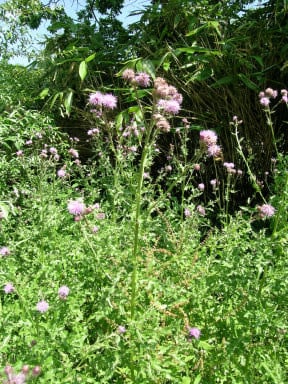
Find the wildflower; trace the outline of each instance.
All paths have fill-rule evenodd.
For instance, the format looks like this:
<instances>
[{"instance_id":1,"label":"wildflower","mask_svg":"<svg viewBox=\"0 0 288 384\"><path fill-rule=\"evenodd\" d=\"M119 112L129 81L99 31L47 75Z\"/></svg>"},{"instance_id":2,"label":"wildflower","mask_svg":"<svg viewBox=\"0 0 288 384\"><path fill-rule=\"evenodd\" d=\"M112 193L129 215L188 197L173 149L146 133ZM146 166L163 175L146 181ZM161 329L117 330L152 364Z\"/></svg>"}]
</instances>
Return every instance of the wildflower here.
<instances>
[{"instance_id":1,"label":"wildflower","mask_svg":"<svg viewBox=\"0 0 288 384\"><path fill-rule=\"evenodd\" d=\"M130 82L135 79L135 73L133 69L130 69L128 68L124 70L122 74L122 78L127 81Z\"/></svg>"},{"instance_id":2,"label":"wildflower","mask_svg":"<svg viewBox=\"0 0 288 384\"><path fill-rule=\"evenodd\" d=\"M89 99L89 104L96 106L101 106L103 102L103 94L100 92L98 91L92 94L90 94Z\"/></svg>"},{"instance_id":3,"label":"wildflower","mask_svg":"<svg viewBox=\"0 0 288 384\"><path fill-rule=\"evenodd\" d=\"M127 331L126 330L125 326L119 325L118 328L118 332L119 334L123 334Z\"/></svg>"},{"instance_id":4,"label":"wildflower","mask_svg":"<svg viewBox=\"0 0 288 384\"><path fill-rule=\"evenodd\" d=\"M184 211L184 216L187 217L191 217L191 211L187 208L185 208Z\"/></svg>"},{"instance_id":5,"label":"wildflower","mask_svg":"<svg viewBox=\"0 0 288 384\"><path fill-rule=\"evenodd\" d=\"M23 151L22 150L18 150L16 153L17 157L22 157L23 155Z\"/></svg>"},{"instance_id":6,"label":"wildflower","mask_svg":"<svg viewBox=\"0 0 288 384\"><path fill-rule=\"evenodd\" d=\"M200 171L201 168L200 164L194 164L194 170L199 171Z\"/></svg>"},{"instance_id":7,"label":"wildflower","mask_svg":"<svg viewBox=\"0 0 288 384\"><path fill-rule=\"evenodd\" d=\"M234 168L235 167L234 163L224 162L223 165L225 167L228 169L229 168Z\"/></svg>"},{"instance_id":8,"label":"wildflower","mask_svg":"<svg viewBox=\"0 0 288 384\"><path fill-rule=\"evenodd\" d=\"M165 169L167 172L171 172L172 170L172 166L171 165L167 165L165 168Z\"/></svg>"},{"instance_id":9,"label":"wildflower","mask_svg":"<svg viewBox=\"0 0 288 384\"><path fill-rule=\"evenodd\" d=\"M30 139L26 141L25 143L26 145L30 145L34 142Z\"/></svg>"},{"instance_id":10,"label":"wildflower","mask_svg":"<svg viewBox=\"0 0 288 384\"><path fill-rule=\"evenodd\" d=\"M29 366L27 365L23 365L22 370L21 369L22 373L24 373L26 376L29 372Z\"/></svg>"},{"instance_id":11,"label":"wildflower","mask_svg":"<svg viewBox=\"0 0 288 384\"><path fill-rule=\"evenodd\" d=\"M268 107L270 103L270 99L267 97L262 97L260 100L260 104L265 107Z\"/></svg>"},{"instance_id":12,"label":"wildflower","mask_svg":"<svg viewBox=\"0 0 288 384\"><path fill-rule=\"evenodd\" d=\"M99 227L98 226L94 226L92 229L93 234L94 233L97 233L99 231Z\"/></svg>"},{"instance_id":13,"label":"wildflower","mask_svg":"<svg viewBox=\"0 0 288 384\"><path fill-rule=\"evenodd\" d=\"M117 103L117 99L114 95L110 94L104 94L102 98L102 105L107 108L110 109L114 109L116 107Z\"/></svg>"},{"instance_id":14,"label":"wildflower","mask_svg":"<svg viewBox=\"0 0 288 384\"><path fill-rule=\"evenodd\" d=\"M206 212L204 207L200 205L198 205L196 209L198 213L202 216L205 216Z\"/></svg>"},{"instance_id":15,"label":"wildflower","mask_svg":"<svg viewBox=\"0 0 288 384\"><path fill-rule=\"evenodd\" d=\"M65 169L62 168L58 170L57 173L58 177L63 178L66 176L66 172Z\"/></svg>"},{"instance_id":16,"label":"wildflower","mask_svg":"<svg viewBox=\"0 0 288 384\"><path fill-rule=\"evenodd\" d=\"M160 99L158 102L158 107L164 110L165 112L173 114L177 114L179 112L180 108L180 104L175 100L168 100Z\"/></svg>"},{"instance_id":17,"label":"wildflower","mask_svg":"<svg viewBox=\"0 0 288 384\"><path fill-rule=\"evenodd\" d=\"M6 294L7 294L11 293L15 291L15 288L12 283L8 282L10 283L7 283L4 287L4 289L3 289Z\"/></svg>"},{"instance_id":18,"label":"wildflower","mask_svg":"<svg viewBox=\"0 0 288 384\"><path fill-rule=\"evenodd\" d=\"M139 86L146 87L149 85L150 81L150 77L147 73L143 72L138 72L140 73L137 73L134 80Z\"/></svg>"},{"instance_id":19,"label":"wildflower","mask_svg":"<svg viewBox=\"0 0 288 384\"><path fill-rule=\"evenodd\" d=\"M215 187L217 184L217 180L216 179L212 179L210 182L210 184L213 186L211 187Z\"/></svg>"},{"instance_id":20,"label":"wildflower","mask_svg":"<svg viewBox=\"0 0 288 384\"><path fill-rule=\"evenodd\" d=\"M201 131L200 132L200 141L204 143L207 146L214 144L216 144L218 139L217 135L214 131L210 130L203 130Z\"/></svg>"},{"instance_id":21,"label":"wildflower","mask_svg":"<svg viewBox=\"0 0 288 384\"><path fill-rule=\"evenodd\" d=\"M265 95L269 98L275 98L279 95L278 94L277 90L273 90L272 88L267 88L265 91Z\"/></svg>"},{"instance_id":22,"label":"wildflower","mask_svg":"<svg viewBox=\"0 0 288 384\"><path fill-rule=\"evenodd\" d=\"M9 248L5 246L1 248L0 249L0 255L3 256L7 256L11 254L9 253L11 253Z\"/></svg>"},{"instance_id":23,"label":"wildflower","mask_svg":"<svg viewBox=\"0 0 288 384\"><path fill-rule=\"evenodd\" d=\"M257 209L259 213L259 216L262 218L272 217L275 213L275 209L272 205L268 204L263 204L262 206L258 206Z\"/></svg>"},{"instance_id":24,"label":"wildflower","mask_svg":"<svg viewBox=\"0 0 288 384\"><path fill-rule=\"evenodd\" d=\"M143 175L143 179L150 179L150 174L148 172L144 172Z\"/></svg>"},{"instance_id":25,"label":"wildflower","mask_svg":"<svg viewBox=\"0 0 288 384\"><path fill-rule=\"evenodd\" d=\"M287 104L288 102L288 98L287 94L282 96L282 101Z\"/></svg>"},{"instance_id":26,"label":"wildflower","mask_svg":"<svg viewBox=\"0 0 288 384\"><path fill-rule=\"evenodd\" d=\"M166 133L170 131L170 127L171 128L169 123L165 118L160 115L161 116L156 123L157 128L158 128L162 131Z\"/></svg>"},{"instance_id":27,"label":"wildflower","mask_svg":"<svg viewBox=\"0 0 288 384\"><path fill-rule=\"evenodd\" d=\"M32 371L32 375L35 377L40 375L41 371L41 367L39 366L35 366Z\"/></svg>"},{"instance_id":28,"label":"wildflower","mask_svg":"<svg viewBox=\"0 0 288 384\"><path fill-rule=\"evenodd\" d=\"M105 213L101 212L97 214L96 217L98 220L102 220L105 219Z\"/></svg>"},{"instance_id":29,"label":"wildflower","mask_svg":"<svg viewBox=\"0 0 288 384\"><path fill-rule=\"evenodd\" d=\"M79 156L79 155L78 151L72 148L70 148L68 152L71 156L77 159Z\"/></svg>"},{"instance_id":30,"label":"wildflower","mask_svg":"<svg viewBox=\"0 0 288 384\"><path fill-rule=\"evenodd\" d=\"M41 300L41 301L37 303L36 308L40 313L44 313L48 311L49 307L48 301L47 303L45 300Z\"/></svg>"},{"instance_id":31,"label":"wildflower","mask_svg":"<svg viewBox=\"0 0 288 384\"><path fill-rule=\"evenodd\" d=\"M191 337L194 337L195 339L199 339L200 335L201 335L201 331L196 327L193 327L188 329L190 338Z\"/></svg>"},{"instance_id":32,"label":"wildflower","mask_svg":"<svg viewBox=\"0 0 288 384\"><path fill-rule=\"evenodd\" d=\"M64 285L65 286L61 286L58 291L58 295L61 300L66 300L66 299L69 294L70 289L66 286Z\"/></svg>"},{"instance_id":33,"label":"wildflower","mask_svg":"<svg viewBox=\"0 0 288 384\"><path fill-rule=\"evenodd\" d=\"M83 214L84 214L86 207L84 203L79 200L70 200L68 204L68 210L70 214L76 216L80 216Z\"/></svg>"},{"instance_id":34,"label":"wildflower","mask_svg":"<svg viewBox=\"0 0 288 384\"><path fill-rule=\"evenodd\" d=\"M43 149L40 154L40 157L45 158L47 158L48 154L47 156L47 150L45 149Z\"/></svg>"},{"instance_id":35,"label":"wildflower","mask_svg":"<svg viewBox=\"0 0 288 384\"><path fill-rule=\"evenodd\" d=\"M200 191L204 191L205 187L204 183L200 183L199 185L198 183L198 188Z\"/></svg>"},{"instance_id":36,"label":"wildflower","mask_svg":"<svg viewBox=\"0 0 288 384\"><path fill-rule=\"evenodd\" d=\"M51 154L56 155L57 153L57 149L55 147L51 147L49 150Z\"/></svg>"},{"instance_id":37,"label":"wildflower","mask_svg":"<svg viewBox=\"0 0 288 384\"><path fill-rule=\"evenodd\" d=\"M217 157L221 155L221 148L219 145L215 144L212 144L207 147L207 152L208 156L215 157Z\"/></svg>"}]
</instances>

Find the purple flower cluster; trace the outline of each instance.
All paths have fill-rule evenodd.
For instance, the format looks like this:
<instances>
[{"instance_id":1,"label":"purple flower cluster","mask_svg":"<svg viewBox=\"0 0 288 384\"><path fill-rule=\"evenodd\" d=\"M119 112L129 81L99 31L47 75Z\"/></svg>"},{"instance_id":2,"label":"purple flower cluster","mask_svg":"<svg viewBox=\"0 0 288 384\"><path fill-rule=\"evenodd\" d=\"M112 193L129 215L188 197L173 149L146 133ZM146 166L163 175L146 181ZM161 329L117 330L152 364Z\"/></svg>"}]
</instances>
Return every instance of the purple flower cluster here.
<instances>
[{"instance_id":1,"label":"purple flower cluster","mask_svg":"<svg viewBox=\"0 0 288 384\"><path fill-rule=\"evenodd\" d=\"M188 330L189 339L191 340L191 338L199 339L201 334L201 332L199 328L195 327L189 327Z\"/></svg>"},{"instance_id":2,"label":"purple flower cluster","mask_svg":"<svg viewBox=\"0 0 288 384\"><path fill-rule=\"evenodd\" d=\"M0 249L0 254L2 257L10 255L11 252L9 248L5 246L1 248Z\"/></svg>"},{"instance_id":3,"label":"purple flower cluster","mask_svg":"<svg viewBox=\"0 0 288 384\"><path fill-rule=\"evenodd\" d=\"M139 72L135 73L136 72L132 69L130 69L128 68L124 70L122 74L123 79L132 84L140 86L145 88L149 86L151 80L149 75L147 73L143 72Z\"/></svg>"},{"instance_id":4,"label":"purple flower cluster","mask_svg":"<svg viewBox=\"0 0 288 384\"><path fill-rule=\"evenodd\" d=\"M64 285L60 287L58 291L58 295L61 300L66 300L69 294L70 290L66 285Z\"/></svg>"},{"instance_id":5,"label":"purple flower cluster","mask_svg":"<svg viewBox=\"0 0 288 384\"><path fill-rule=\"evenodd\" d=\"M262 205L257 207L257 208L260 218L268 218L272 217L275 213L275 209L272 205L268 204L264 204Z\"/></svg>"},{"instance_id":6,"label":"purple flower cluster","mask_svg":"<svg viewBox=\"0 0 288 384\"><path fill-rule=\"evenodd\" d=\"M7 378L7 382L6 380L2 383L5 384L24 384L29 377L28 377L30 369L28 365L23 365L22 369L20 373L14 373L13 367L9 365L6 365L4 369L4 373ZM32 377L36 377L40 375L41 371L41 367L39 366L35 366L32 370L31 375Z\"/></svg>"},{"instance_id":7,"label":"purple flower cluster","mask_svg":"<svg viewBox=\"0 0 288 384\"><path fill-rule=\"evenodd\" d=\"M116 108L117 104L117 97L109 93L105 94L99 91L89 95L89 104L96 107L103 107L108 109L112 109Z\"/></svg>"},{"instance_id":8,"label":"purple flower cluster","mask_svg":"<svg viewBox=\"0 0 288 384\"><path fill-rule=\"evenodd\" d=\"M271 101L271 99L276 99L278 95L278 91L271 88L268 88L264 90L266 91L261 91L258 96L259 96L259 101L261 105L265 108L269 108L269 105ZM281 101L287 104L288 102L288 92L286 89L282 89L281 92Z\"/></svg>"},{"instance_id":9,"label":"purple flower cluster","mask_svg":"<svg viewBox=\"0 0 288 384\"><path fill-rule=\"evenodd\" d=\"M203 149L204 147L204 149L209 157L217 158L222 156L222 153L221 148L217 143L218 138L216 133L214 131L210 130L204 130L200 131L200 144Z\"/></svg>"},{"instance_id":10,"label":"purple flower cluster","mask_svg":"<svg viewBox=\"0 0 288 384\"><path fill-rule=\"evenodd\" d=\"M157 77L154 82L154 89L153 93L155 98L158 100L157 105L159 110L169 115L173 115L177 114L180 110L183 99L182 95L180 94L174 86L170 86L166 81L166 80L160 77Z\"/></svg>"}]
</instances>

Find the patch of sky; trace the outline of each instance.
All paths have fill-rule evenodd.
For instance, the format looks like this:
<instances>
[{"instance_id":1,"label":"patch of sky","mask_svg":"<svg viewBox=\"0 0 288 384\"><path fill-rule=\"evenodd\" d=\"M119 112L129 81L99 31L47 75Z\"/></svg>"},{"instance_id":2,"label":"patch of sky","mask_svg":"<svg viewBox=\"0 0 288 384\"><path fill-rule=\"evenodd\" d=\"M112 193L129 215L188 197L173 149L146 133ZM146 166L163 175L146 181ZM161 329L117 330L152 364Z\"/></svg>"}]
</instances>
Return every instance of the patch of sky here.
<instances>
[{"instance_id":1,"label":"patch of sky","mask_svg":"<svg viewBox=\"0 0 288 384\"><path fill-rule=\"evenodd\" d=\"M140 12L148 5L152 2L149 0L125 0L123 8L121 13L118 17L125 27L139 20L141 16ZM37 30L30 30L31 43L30 44L29 49L32 53L33 51L38 52L41 50L45 36L49 36L49 32L47 29L49 25L49 22L43 21ZM62 0L57 3L58 6L63 6L67 15L71 17L72 19L77 20L77 12L78 12L85 7L85 1L72 1L68 1ZM27 55L23 56L19 55L12 58L8 62L12 64L25 66L29 65L30 60ZM6 2L5 0L0 0L0 5Z\"/></svg>"}]
</instances>

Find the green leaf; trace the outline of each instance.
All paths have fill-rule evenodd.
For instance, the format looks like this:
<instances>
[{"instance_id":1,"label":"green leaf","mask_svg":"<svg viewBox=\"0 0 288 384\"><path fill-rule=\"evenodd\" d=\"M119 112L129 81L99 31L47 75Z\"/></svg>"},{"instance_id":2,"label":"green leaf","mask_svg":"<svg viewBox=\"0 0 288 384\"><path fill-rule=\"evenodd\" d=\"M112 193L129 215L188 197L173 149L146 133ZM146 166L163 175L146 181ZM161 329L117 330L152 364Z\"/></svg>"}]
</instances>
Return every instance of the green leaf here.
<instances>
[{"instance_id":1,"label":"green leaf","mask_svg":"<svg viewBox=\"0 0 288 384\"><path fill-rule=\"evenodd\" d=\"M199 384L200 383L202 378L201 374L197 375L197 377L195 379L193 384Z\"/></svg>"},{"instance_id":2,"label":"green leaf","mask_svg":"<svg viewBox=\"0 0 288 384\"><path fill-rule=\"evenodd\" d=\"M249 88L250 88L251 90L258 91L258 86L243 74L238 74L238 76L243 83Z\"/></svg>"},{"instance_id":3,"label":"green leaf","mask_svg":"<svg viewBox=\"0 0 288 384\"><path fill-rule=\"evenodd\" d=\"M85 78L87 74L87 64L85 60L81 62L79 66L79 75L81 79L82 82Z\"/></svg>"},{"instance_id":4,"label":"green leaf","mask_svg":"<svg viewBox=\"0 0 288 384\"><path fill-rule=\"evenodd\" d=\"M220 79L213 84L212 83L212 87L216 88L220 86L225 85L232 83L235 79L235 77L231 75L229 76L227 76Z\"/></svg>"},{"instance_id":5,"label":"green leaf","mask_svg":"<svg viewBox=\"0 0 288 384\"><path fill-rule=\"evenodd\" d=\"M72 89L65 97L64 102L65 109L68 116L70 115L72 103L73 93Z\"/></svg>"},{"instance_id":6,"label":"green leaf","mask_svg":"<svg viewBox=\"0 0 288 384\"><path fill-rule=\"evenodd\" d=\"M96 55L96 53L95 53L91 55L85 59L86 64L87 63L93 60L94 60L94 59Z\"/></svg>"},{"instance_id":7,"label":"green leaf","mask_svg":"<svg viewBox=\"0 0 288 384\"><path fill-rule=\"evenodd\" d=\"M49 88L46 88L42 90L39 96L42 100L43 99L47 96L49 92Z\"/></svg>"}]
</instances>

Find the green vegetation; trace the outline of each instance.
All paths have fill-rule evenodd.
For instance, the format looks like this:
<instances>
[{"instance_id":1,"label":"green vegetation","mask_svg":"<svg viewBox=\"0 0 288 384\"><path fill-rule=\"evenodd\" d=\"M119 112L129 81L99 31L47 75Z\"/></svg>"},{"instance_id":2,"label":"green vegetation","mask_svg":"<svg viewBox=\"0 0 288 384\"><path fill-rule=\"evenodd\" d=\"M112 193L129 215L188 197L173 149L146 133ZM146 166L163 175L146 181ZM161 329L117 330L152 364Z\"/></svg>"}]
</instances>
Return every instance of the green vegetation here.
<instances>
[{"instance_id":1,"label":"green vegetation","mask_svg":"<svg viewBox=\"0 0 288 384\"><path fill-rule=\"evenodd\" d=\"M11 0L0 6L2 25L7 31L1 35L0 144L0 383L43 383L228 384L283 384L287 383L287 247L288 243L287 68L287 3L269 0L257 8L249 1L153 1L142 11L138 22L124 28L117 18L124 1L87 1L75 21L63 9L36 1ZM49 21L50 36L27 68L7 63L21 45L25 49L29 37L23 32L38 28L43 20Z\"/></svg>"}]
</instances>

